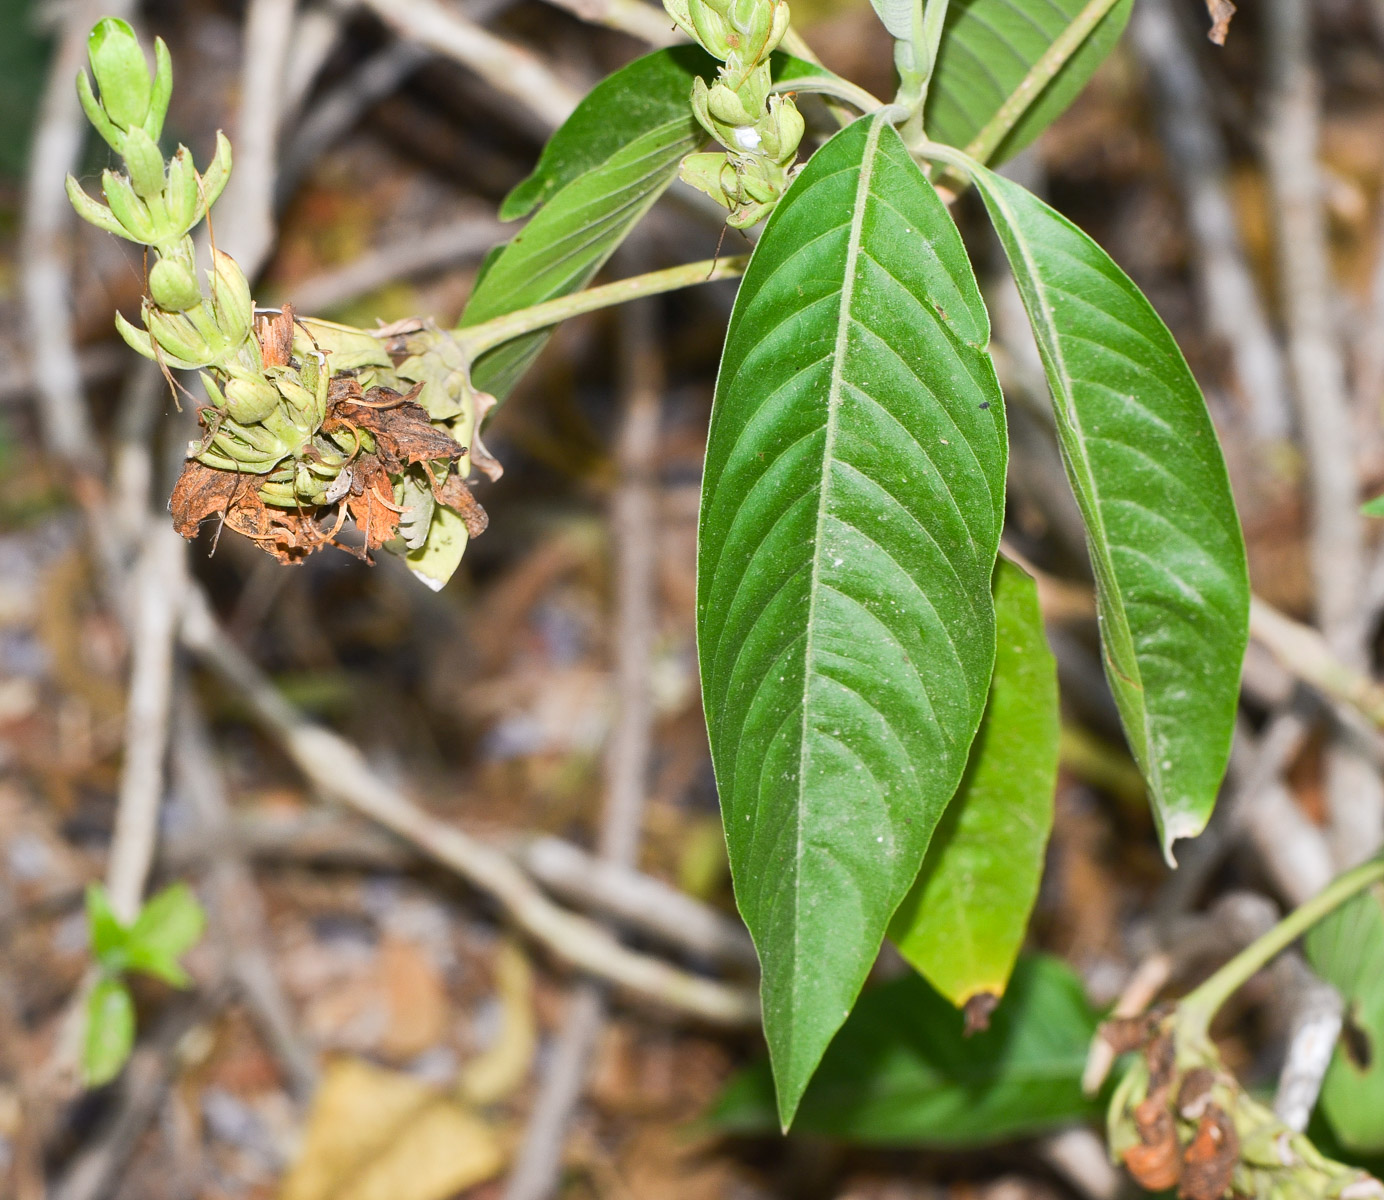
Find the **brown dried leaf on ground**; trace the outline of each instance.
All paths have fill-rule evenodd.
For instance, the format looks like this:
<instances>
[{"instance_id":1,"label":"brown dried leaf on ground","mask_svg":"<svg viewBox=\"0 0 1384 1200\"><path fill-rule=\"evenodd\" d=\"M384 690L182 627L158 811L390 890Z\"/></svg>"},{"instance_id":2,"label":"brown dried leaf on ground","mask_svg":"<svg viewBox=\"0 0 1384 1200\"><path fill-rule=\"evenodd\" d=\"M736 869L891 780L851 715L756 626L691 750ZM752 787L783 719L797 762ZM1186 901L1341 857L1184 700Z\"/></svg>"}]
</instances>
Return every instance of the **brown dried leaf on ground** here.
<instances>
[{"instance_id":1,"label":"brown dried leaf on ground","mask_svg":"<svg viewBox=\"0 0 1384 1200\"><path fill-rule=\"evenodd\" d=\"M185 463L170 499L170 509L176 531L190 541L197 536L201 523L209 517L220 517L228 528L253 540L282 563L296 563L329 542L328 534L318 526L310 511L294 512L266 506L257 494L264 477L210 468L195 459Z\"/></svg>"},{"instance_id":2,"label":"brown dried leaf on ground","mask_svg":"<svg viewBox=\"0 0 1384 1200\"><path fill-rule=\"evenodd\" d=\"M283 1184L280 1200L443 1200L499 1174L506 1158L495 1129L460 1104L407 1075L345 1059L329 1066L314 1102L301 1155Z\"/></svg>"},{"instance_id":3,"label":"brown dried leaf on ground","mask_svg":"<svg viewBox=\"0 0 1384 1200\"><path fill-rule=\"evenodd\" d=\"M1208 12L1214 24L1208 33L1209 40L1218 45L1224 45L1231 20L1237 10L1237 5L1230 0L1206 0Z\"/></svg>"}]
</instances>

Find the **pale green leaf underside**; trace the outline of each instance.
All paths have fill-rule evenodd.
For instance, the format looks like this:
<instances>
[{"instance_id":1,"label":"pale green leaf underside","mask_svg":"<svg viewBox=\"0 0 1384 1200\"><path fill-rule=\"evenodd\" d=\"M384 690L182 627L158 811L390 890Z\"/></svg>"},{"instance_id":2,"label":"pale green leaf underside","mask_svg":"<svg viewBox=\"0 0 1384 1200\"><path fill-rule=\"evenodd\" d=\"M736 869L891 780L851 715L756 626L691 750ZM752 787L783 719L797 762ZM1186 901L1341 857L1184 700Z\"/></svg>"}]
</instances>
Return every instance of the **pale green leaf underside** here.
<instances>
[{"instance_id":1,"label":"pale green leaf underside","mask_svg":"<svg viewBox=\"0 0 1384 1200\"><path fill-rule=\"evenodd\" d=\"M889 925L889 935L903 955L942 995L959 1007L978 994L1003 995L1019 952L1038 891L1052 822L1060 730L1056 663L1046 643L1035 584L1023 571L1001 557L995 571L996 659L985 716L972 746L966 775L934 834L918 878Z\"/></svg>"},{"instance_id":2,"label":"pale green leaf underside","mask_svg":"<svg viewBox=\"0 0 1384 1200\"><path fill-rule=\"evenodd\" d=\"M601 145L606 155L598 162L565 162L557 177L567 181L549 196L540 189L523 203L543 205L518 234L487 263L459 323L465 327L579 290L590 280L676 176L679 162L704 139L688 104L696 64L704 58L681 50L662 50L624 68L584 100L566 124L600 121L606 129ZM482 355L472 370L476 387L503 399L538 354L550 333L544 330L513 340ZM637 107L606 103L621 91L601 91L628 71L661 93ZM653 111L664 118L649 126L646 120ZM650 70L649 59L657 59L660 70Z\"/></svg>"},{"instance_id":3,"label":"pale green leaf underside","mask_svg":"<svg viewBox=\"0 0 1384 1200\"><path fill-rule=\"evenodd\" d=\"M964 149L1016 88L1030 68L1083 9L1088 0L951 0L925 113L928 135L934 140ZM991 158L993 162L1003 161L1023 148L1064 111L1116 43L1129 18L1133 0L1119 0L1028 109Z\"/></svg>"},{"instance_id":4,"label":"pale green leaf underside","mask_svg":"<svg viewBox=\"0 0 1384 1200\"><path fill-rule=\"evenodd\" d=\"M1347 1019L1354 1025L1354 1055L1346 1052L1344 1039L1337 1047L1321 1092L1320 1106L1341 1144L1357 1154L1384 1154L1384 891L1377 887L1351 901L1310 931L1304 943L1311 966L1340 992L1346 1004Z\"/></svg>"},{"instance_id":5,"label":"pale green leaf underside","mask_svg":"<svg viewBox=\"0 0 1384 1200\"><path fill-rule=\"evenodd\" d=\"M966 1038L961 1015L915 975L867 991L830 1047L799 1108L793 1131L852 1142L900 1146L962 1147L1030 1135L1097 1114L1100 1102L1083 1096L1080 1077L1097 1021L1072 970L1053 958L1022 958L988 1031ZM774 1129L773 1082L766 1067L752 1067L732 1080L711 1115L715 1124L726 1131L756 1134Z\"/></svg>"},{"instance_id":6,"label":"pale green leaf underside","mask_svg":"<svg viewBox=\"0 0 1384 1200\"><path fill-rule=\"evenodd\" d=\"M700 525L698 615L703 692L737 898L761 956L764 1021L785 1122L865 978L893 911L915 878L933 828L960 778L984 705L995 649L989 584L1002 523L1006 446L1000 393L987 350L988 321L964 248L947 212L890 126L867 118L843 130L812 158L774 213L752 258L732 316L711 420Z\"/></svg>"},{"instance_id":7,"label":"pale green leaf underside","mask_svg":"<svg viewBox=\"0 0 1384 1200\"><path fill-rule=\"evenodd\" d=\"M1009 257L1047 371L1065 466L1086 526L1097 591L1106 671L1132 751L1144 775L1167 857L1174 839L1198 835L1210 816L1227 761L1248 629L1249 588L1243 542L1222 456L1203 397L1171 334L1141 292L1089 236L1018 185L981 168L974 176Z\"/></svg>"}]
</instances>

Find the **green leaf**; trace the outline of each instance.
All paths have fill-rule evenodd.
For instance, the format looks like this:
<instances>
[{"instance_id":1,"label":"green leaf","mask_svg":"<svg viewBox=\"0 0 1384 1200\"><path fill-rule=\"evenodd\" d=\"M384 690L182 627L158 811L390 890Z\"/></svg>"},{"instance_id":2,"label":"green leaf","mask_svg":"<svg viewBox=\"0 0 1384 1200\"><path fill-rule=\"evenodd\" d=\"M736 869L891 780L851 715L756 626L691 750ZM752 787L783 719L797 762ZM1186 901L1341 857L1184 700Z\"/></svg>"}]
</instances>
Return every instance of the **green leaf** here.
<instances>
[{"instance_id":1,"label":"green leaf","mask_svg":"<svg viewBox=\"0 0 1384 1200\"><path fill-rule=\"evenodd\" d=\"M95 883L88 885L86 892L86 908L92 952L99 963L111 973L123 969L129 933L112 909L107 892L102 885Z\"/></svg>"},{"instance_id":2,"label":"green leaf","mask_svg":"<svg viewBox=\"0 0 1384 1200\"><path fill-rule=\"evenodd\" d=\"M964 149L1020 84L1035 63L1086 6L1089 0L951 0L925 111L927 134L934 140ZM1119 0L1033 102L990 158L997 163L1016 154L1064 111L1117 42L1129 18L1134 0Z\"/></svg>"},{"instance_id":3,"label":"green leaf","mask_svg":"<svg viewBox=\"0 0 1384 1200\"><path fill-rule=\"evenodd\" d=\"M533 172L507 195L499 209L499 219L507 221L528 215L569 183L598 168L643 133L671 123L681 123L690 118L689 98L694 77L715 76L719 63L699 47L687 45L668 49L641 57L599 83L548 141Z\"/></svg>"},{"instance_id":4,"label":"green leaf","mask_svg":"<svg viewBox=\"0 0 1384 1200\"><path fill-rule=\"evenodd\" d=\"M1001 395L987 349L989 322L964 249L947 211L888 123L868 117L844 129L814 155L775 210L752 257L732 314L711 421L700 519L698 618L703 695L738 904L760 953L765 1028L787 1123L827 1044L850 1010L894 910L916 877L933 828L956 788L985 702L995 652L990 582L1003 516L1006 447Z\"/></svg>"},{"instance_id":5,"label":"green leaf","mask_svg":"<svg viewBox=\"0 0 1384 1200\"><path fill-rule=\"evenodd\" d=\"M511 193L501 210L504 216L518 216L542 206L523 229L498 254L487 260L459 324L472 325L575 291L585 286L676 175L680 160L705 139L688 103L695 76L715 69L715 61L695 47L678 47L649 54L612 75L592 91L551 139L534 174ZM503 399L537 355L549 335L546 329L514 340L483 354L473 368L474 386Z\"/></svg>"},{"instance_id":6,"label":"green leaf","mask_svg":"<svg viewBox=\"0 0 1384 1200\"><path fill-rule=\"evenodd\" d=\"M1098 1113L1101 1104L1083 1096L1079 1078L1098 1023L1074 974L1055 958L1033 957L1019 960L1006 995L985 1032L966 1038L961 1014L917 976L904 977L866 992L825 1055L820 1070L804 1096L792 1129L851 1142L902 1146L961 1147L1029 1135ZM728 1132L760 1134L776 1127L772 1079L766 1064L745 1071L728 1085L710 1119Z\"/></svg>"},{"instance_id":7,"label":"green leaf","mask_svg":"<svg viewBox=\"0 0 1384 1200\"><path fill-rule=\"evenodd\" d=\"M176 961L199 940L205 928L205 913L191 890L186 884L174 884L147 901L130 930L126 956L129 968L153 975L177 987L186 987L190 978Z\"/></svg>"},{"instance_id":8,"label":"green leaf","mask_svg":"<svg viewBox=\"0 0 1384 1200\"><path fill-rule=\"evenodd\" d=\"M104 978L97 983L88 997L86 1008L86 1026L83 1044L83 1075L87 1087L98 1087L114 1079L129 1058L134 1043L135 1019L133 1000L127 986L120 979Z\"/></svg>"},{"instance_id":9,"label":"green leaf","mask_svg":"<svg viewBox=\"0 0 1384 1200\"><path fill-rule=\"evenodd\" d=\"M439 591L450 579L459 565L469 538L467 528L461 516L443 505L437 505L433 512L426 540L420 548L407 552L406 559L410 571L432 590Z\"/></svg>"},{"instance_id":10,"label":"green leaf","mask_svg":"<svg viewBox=\"0 0 1384 1200\"><path fill-rule=\"evenodd\" d=\"M979 995L1002 996L1019 951L1038 891L1052 820L1060 735L1056 665L1045 639L1035 584L1024 572L1001 557L994 578L997 637L996 661L985 715L971 750L966 774L935 833L916 883L893 917L888 934L903 956L958 1008Z\"/></svg>"},{"instance_id":11,"label":"green leaf","mask_svg":"<svg viewBox=\"0 0 1384 1200\"><path fill-rule=\"evenodd\" d=\"M979 167L973 174L1008 256L1046 368L1066 470L1084 520L1095 578L1106 672L1133 753L1146 780L1166 858L1175 840L1200 834L1211 814L1227 761L1248 632L1249 589L1244 547L1224 462L1201 392L1169 331L1137 287L1084 232L1018 185Z\"/></svg>"},{"instance_id":12,"label":"green leaf","mask_svg":"<svg viewBox=\"0 0 1384 1200\"><path fill-rule=\"evenodd\" d=\"M1384 1154L1384 889L1376 887L1355 898L1311 930L1304 941L1310 965L1340 992L1345 1003L1349 1034L1339 1042L1323 1085L1319 1104L1341 1144L1354 1154Z\"/></svg>"},{"instance_id":13,"label":"green leaf","mask_svg":"<svg viewBox=\"0 0 1384 1200\"><path fill-rule=\"evenodd\" d=\"M1360 511L1362 515L1373 517L1384 517L1384 494L1374 498L1362 505Z\"/></svg>"}]
</instances>

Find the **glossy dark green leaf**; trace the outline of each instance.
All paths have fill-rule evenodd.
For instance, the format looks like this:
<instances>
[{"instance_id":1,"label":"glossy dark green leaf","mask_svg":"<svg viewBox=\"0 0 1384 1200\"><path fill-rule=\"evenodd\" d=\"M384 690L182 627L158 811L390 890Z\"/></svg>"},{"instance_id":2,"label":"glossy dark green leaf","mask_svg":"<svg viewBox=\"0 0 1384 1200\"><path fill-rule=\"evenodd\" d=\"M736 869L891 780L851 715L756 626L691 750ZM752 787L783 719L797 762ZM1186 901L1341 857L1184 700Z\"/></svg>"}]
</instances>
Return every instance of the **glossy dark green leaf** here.
<instances>
[{"instance_id":1,"label":"glossy dark green leaf","mask_svg":"<svg viewBox=\"0 0 1384 1200\"><path fill-rule=\"evenodd\" d=\"M989 324L964 248L945 208L890 126L872 117L850 125L816 153L777 207L752 257L732 316L711 420L700 523L698 617L703 693L738 904L761 954L764 1022L786 1122L828 1043L850 1010L894 910L915 879L932 830L960 780L988 690L995 649L990 581L1002 523L1006 446L1001 397L987 347Z\"/></svg>"},{"instance_id":2,"label":"glossy dark green leaf","mask_svg":"<svg viewBox=\"0 0 1384 1200\"><path fill-rule=\"evenodd\" d=\"M105 978L97 982L88 997L86 1008L86 1025L83 1042L82 1068L84 1080L89 1087L101 1086L115 1078L128 1059L134 1044L135 1020L133 1000L126 985L119 979Z\"/></svg>"},{"instance_id":3,"label":"glossy dark green leaf","mask_svg":"<svg viewBox=\"0 0 1384 1200\"><path fill-rule=\"evenodd\" d=\"M830 1047L799 1108L792 1131L863 1143L904 1146L958 1147L1026 1136L1096 1114L1101 1106L1083 1095L1079 1078L1098 1022L1074 973L1054 958L1021 958L988 1030L966 1038L961 1014L919 977L911 976L866 991ZM726 1131L750 1134L768 1133L777 1127L772 1078L767 1064L749 1069L730 1082L710 1118Z\"/></svg>"},{"instance_id":4,"label":"glossy dark green leaf","mask_svg":"<svg viewBox=\"0 0 1384 1200\"><path fill-rule=\"evenodd\" d=\"M541 208L500 252L488 260L459 323L465 327L575 291L585 286L676 176L680 161L705 138L692 115L689 100L695 75L716 65L701 51L683 47L654 52L617 72L586 97L555 136L537 171L506 200L505 212L513 215ZM546 329L512 341L483 354L472 371L476 386L503 399L549 337ZM588 144L586 136L599 127L601 137Z\"/></svg>"},{"instance_id":5,"label":"glossy dark green leaf","mask_svg":"<svg viewBox=\"0 0 1384 1200\"><path fill-rule=\"evenodd\" d=\"M1013 93L1035 63L1086 6L1088 0L951 0L939 49L937 65L929 89L925 120L930 138L964 149ZM1002 161L1022 149L1063 112L1116 43L1129 19L1133 0L1118 0L1025 112L991 157L992 162Z\"/></svg>"},{"instance_id":6,"label":"glossy dark green leaf","mask_svg":"<svg viewBox=\"0 0 1384 1200\"><path fill-rule=\"evenodd\" d=\"M1018 185L982 168L974 176L1010 261L1047 373L1066 470L1084 520L1096 585L1106 672L1132 752L1144 775L1165 854L1171 863L1173 841L1200 834L1211 814L1227 762L1248 630L1249 588L1243 540L1221 451L1202 394L1169 331L1137 287L1084 232Z\"/></svg>"},{"instance_id":7,"label":"glossy dark green leaf","mask_svg":"<svg viewBox=\"0 0 1384 1200\"><path fill-rule=\"evenodd\" d=\"M1321 1092L1320 1106L1342 1147L1356 1154L1384 1154L1384 890L1376 887L1361 895L1325 919L1308 934L1304 945L1312 967L1339 991L1346 1005L1347 1033L1338 1044Z\"/></svg>"},{"instance_id":8,"label":"glossy dark green leaf","mask_svg":"<svg viewBox=\"0 0 1384 1200\"><path fill-rule=\"evenodd\" d=\"M1017 957L1038 892L1052 820L1060 734L1056 665L1045 639L1035 584L1022 570L1002 558L996 568L993 590L996 610L996 659L985 715L972 747L966 774L931 840L920 875L890 923L889 934L903 956L944 996L959 1008L978 995L1002 996Z\"/></svg>"}]
</instances>

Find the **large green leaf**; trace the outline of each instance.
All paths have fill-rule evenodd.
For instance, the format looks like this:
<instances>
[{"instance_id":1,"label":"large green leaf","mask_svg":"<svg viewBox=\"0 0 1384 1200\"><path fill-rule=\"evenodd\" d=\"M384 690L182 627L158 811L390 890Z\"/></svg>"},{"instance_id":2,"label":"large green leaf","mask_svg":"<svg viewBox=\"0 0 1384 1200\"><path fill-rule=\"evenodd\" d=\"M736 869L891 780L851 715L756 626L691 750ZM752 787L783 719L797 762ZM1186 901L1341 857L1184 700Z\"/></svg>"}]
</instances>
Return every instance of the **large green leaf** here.
<instances>
[{"instance_id":1,"label":"large green leaf","mask_svg":"<svg viewBox=\"0 0 1384 1200\"><path fill-rule=\"evenodd\" d=\"M1338 1045L1323 1086L1319 1105L1343 1147L1356 1154L1384 1154L1384 889L1374 888L1348 903L1308 933L1304 946L1313 968L1340 992L1345 1003L1349 1034Z\"/></svg>"},{"instance_id":2,"label":"large green leaf","mask_svg":"<svg viewBox=\"0 0 1384 1200\"><path fill-rule=\"evenodd\" d=\"M1096 584L1106 671L1130 745L1146 782L1168 861L1174 839L1198 835L1209 818L1227 761L1248 629L1249 588L1243 541L1221 452L1201 392L1169 331L1137 287L1086 234L1017 184L980 167L973 173L1012 266L1046 368L1067 475L1084 518Z\"/></svg>"},{"instance_id":3,"label":"large green leaf","mask_svg":"<svg viewBox=\"0 0 1384 1200\"><path fill-rule=\"evenodd\" d=\"M737 898L761 957L764 1019L785 1123L870 968L890 917L916 876L932 830L960 780L985 701L995 652L990 580L1002 522L1006 443L1000 392L988 351L988 320L964 248L948 213L890 125L871 117L851 124L817 152L779 204L752 257L732 315L711 419L700 523L698 615L703 692Z\"/></svg>"},{"instance_id":4,"label":"large green leaf","mask_svg":"<svg viewBox=\"0 0 1384 1200\"><path fill-rule=\"evenodd\" d=\"M1082 1094L1080 1078L1097 1021L1073 972L1055 959L1036 957L1019 960L1006 995L985 1032L966 1038L961 1014L921 979L913 975L867 991L831 1045L798 1110L794 1131L871 1144L955 1147L1025 1136L1094 1115L1101 1105ZM767 1065L750 1068L731 1081L712 1114L712 1121L730 1132L765 1133L776 1127L773 1084Z\"/></svg>"},{"instance_id":5,"label":"large green leaf","mask_svg":"<svg viewBox=\"0 0 1384 1200\"><path fill-rule=\"evenodd\" d=\"M692 115L689 100L695 75L715 69L715 61L695 47L676 47L647 55L612 75L589 94L550 142L535 173L508 197L503 212L516 216L542 205L522 230L486 263L459 324L467 327L577 290L585 286L676 176L680 161L705 138ZM476 386L503 399L534 359L549 335L546 329L514 340L483 354L472 370Z\"/></svg>"},{"instance_id":6,"label":"large green leaf","mask_svg":"<svg viewBox=\"0 0 1384 1200\"><path fill-rule=\"evenodd\" d=\"M1056 664L1045 640L1036 587L1023 571L1002 558L996 568L993 590L997 625L996 659L985 716L972 747L965 777L934 835L916 883L895 914L888 933L904 957L950 1002L960 1007L977 996L1001 997L1018 954L1038 891L1052 819L1060 732Z\"/></svg>"},{"instance_id":7,"label":"large green leaf","mask_svg":"<svg viewBox=\"0 0 1384 1200\"><path fill-rule=\"evenodd\" d=\"M964 149L1021 83L1033 65L1088 4L1088 0L951 0L924 116L929 136L935 140ZM1026 146L1068 106L1116 43L1130 16L1133 0L1119 0L1036 98L990 158L994 163L1008 158Z\"/></svg>"}]
</instances>

